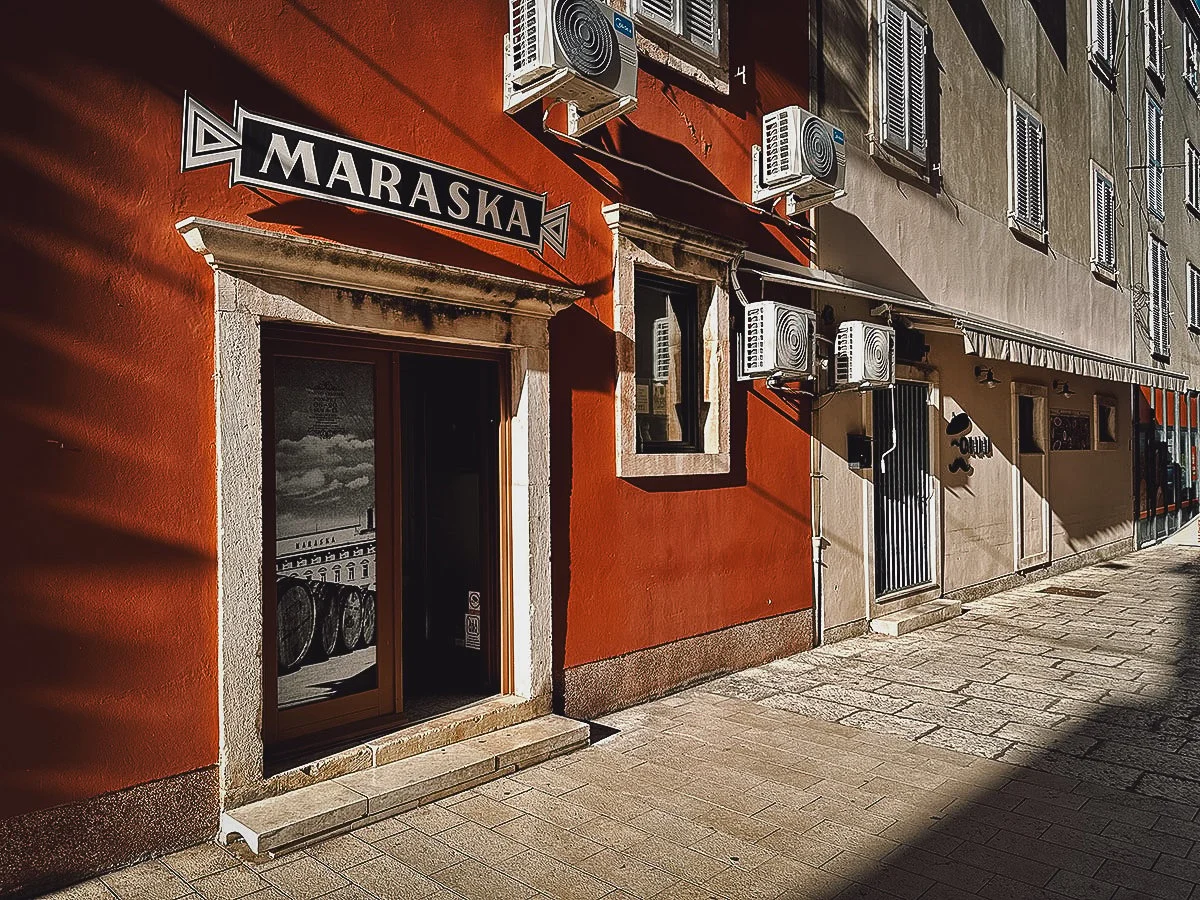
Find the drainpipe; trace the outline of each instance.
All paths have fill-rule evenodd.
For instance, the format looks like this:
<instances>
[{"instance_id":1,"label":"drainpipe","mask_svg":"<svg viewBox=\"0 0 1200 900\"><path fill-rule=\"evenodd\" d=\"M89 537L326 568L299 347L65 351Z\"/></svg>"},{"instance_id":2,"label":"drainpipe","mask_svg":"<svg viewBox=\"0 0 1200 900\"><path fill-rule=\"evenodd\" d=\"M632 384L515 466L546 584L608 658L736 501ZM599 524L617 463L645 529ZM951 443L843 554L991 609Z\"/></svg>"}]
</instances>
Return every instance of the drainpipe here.
<instances>
[{"instance_id":1,"label":"drainpipe","mask_svg":"<svg viewBox=\"0 0 1200 900\"><path fill-rule=\"evenodd\" d=\"M810 478L810 491L812 510L812 550L814 614L814 646L821 646L824 642L823 555L824 544L822 518L821 482L825 477L821 472L822 454L822 445L819 436L819 410L814 403L811 415L810 452L811 469Z\"/></svg>"},{"instance_id":2,"label":"drainpipe","mask_svg":"<svg viewBox=\"0 0 1200 900\"><path fill-rule=\"evenodd\" d=\"M1136 332L1136 306L1133 291L1133 277L1135 261L1134 229L1132 125L1132 104L1130 68L1132 64L1131 0L1123 0L1123 16L1125 27L1124 91L1125 95L1124 109L1127 186L1127 241L1128 265L1126 278L1128 295L1129 319L1130 362L1136 362L1137 341ZM1138 493L1138 463L1135 433L1136 428L1138 385L1132 384L1129 389L1131 421L1131 447L1134 451L1130 485L1131 497L1135 506L1131 529L1135 550L1138 545L1138 522L1136 506Z\"/></svg>"}]
</instances>

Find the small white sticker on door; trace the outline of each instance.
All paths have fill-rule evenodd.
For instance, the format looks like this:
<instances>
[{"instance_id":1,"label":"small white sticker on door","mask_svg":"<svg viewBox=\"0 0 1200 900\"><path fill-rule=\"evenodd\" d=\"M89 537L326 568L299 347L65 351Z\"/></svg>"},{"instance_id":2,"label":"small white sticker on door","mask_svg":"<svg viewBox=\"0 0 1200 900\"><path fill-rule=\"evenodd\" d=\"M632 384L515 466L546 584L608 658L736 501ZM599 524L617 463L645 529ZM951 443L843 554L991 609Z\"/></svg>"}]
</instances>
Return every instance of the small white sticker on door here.
<instances>
[{"instance_id":1,"label":"small white sticker on door","mask_svg":"<svg viewBox=\"0 0 1200 900\"><path fill-rule=\"evenodd\" d=\"M480 637L480 615L477 613L465 613L465 645L467 649L479 650L481 646Z\"/></svg>"}]
</instances>

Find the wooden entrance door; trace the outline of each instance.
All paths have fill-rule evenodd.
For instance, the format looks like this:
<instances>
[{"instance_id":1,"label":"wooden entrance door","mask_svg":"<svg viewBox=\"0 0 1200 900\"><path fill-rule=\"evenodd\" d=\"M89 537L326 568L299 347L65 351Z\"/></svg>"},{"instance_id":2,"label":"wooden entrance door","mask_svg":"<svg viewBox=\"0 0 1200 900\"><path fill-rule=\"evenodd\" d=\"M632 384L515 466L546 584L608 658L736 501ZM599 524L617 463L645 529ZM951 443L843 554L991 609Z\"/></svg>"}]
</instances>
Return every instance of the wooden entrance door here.
<instances>
[{"instance_id":1,"label":"wooden entrance door","mask_svg":"<svg viewBox=\"0 0 1200 900\"><path fill-rule=\"evenodd\" d=\"M264 743L271 745L402 712L403 692L396 652L402 632L401 605L397 602L400 573L396 526L399 510L396 461L397 398L392 354L377 349L306 340L268 331L263 341L264 427Z\"/></svg>"},{"instance_id":2,"label":"wooden entrance door","mask_svg":"<svg viewBox=\"0 0 1200 900\"><path fill-rule=\"evenodd\" d=\"M1020 571L1048 563L1050 558L1050 534L1048 446L1049 439L1047 393L1046 386L1014 383L1012 408L1014 440L1013 494L1014 498L1014 543L1015 569Z\"/></svg>"},{"instance_id":3,"label":"wooden entrance door","mask_svg":"<svg viewBox=\"0 0 1200 900\"><path fill-rule=\"evenodd\" d=\"M292 764L313 753L461 706L500 691L504 641L501 565L501 462L504 458L503 356L495 352L438 348L317 329L279 326L264 328L264 743L273 762Z\"/></svg>"}]
</instances>

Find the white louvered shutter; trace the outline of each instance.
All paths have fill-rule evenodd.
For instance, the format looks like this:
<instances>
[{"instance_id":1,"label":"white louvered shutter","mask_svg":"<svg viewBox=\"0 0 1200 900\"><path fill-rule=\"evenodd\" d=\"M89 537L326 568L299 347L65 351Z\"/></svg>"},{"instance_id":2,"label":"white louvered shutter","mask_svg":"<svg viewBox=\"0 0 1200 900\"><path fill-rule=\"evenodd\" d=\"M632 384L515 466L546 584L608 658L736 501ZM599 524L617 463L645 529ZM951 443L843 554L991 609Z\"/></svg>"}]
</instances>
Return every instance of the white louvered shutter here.
<instances>
[{"instance_id":1,"label":"white louvered shutter","mask_svg":"<svg viewBox=\"0 0 1200 900\"><path fill-rule=\"evenodd\" d=\"M1166 243L1151 235L1148 244L1148 320L1152 354L1163 360L1169 359L1170 350L1168 288L1169 268Z\"/></svg>"},{"instance_id":2,"label":"white louvered shutter","mask_svg":"<svg viewBox=\"0 0 1200 900\"><path fill-rule=\"evenodd\" d=\"M1160 219L1164 217L1163 149L1163 113L1161 107L1148 93L1146 109L1146 202L1148 210Z\"/></svg>"},{"instance_id":3,"label":"white louvered shutter","mask_svg":"<svg viewBox=\"0 0 1200 900\"><path fill-rule=\"evenodd\" d=\"M1200 211L1200 154L1190 140L1185 142L1185 182L1186 186L1185 199L1193 210Z\"/></svg>"},{"instance_id":4,"label":"white louvered shutter","mask_svg":"<svg viewBox=\"0 0 1200 900\"><path fill-rule=\"evenodd\" d=\"M1043 126L1036 116L1022 106L1014 102L1013 125L1013 215L1020 223L1039 231L1045 232L1044 161L1045 150Z\"/></svg>"},{"instance_id":5,"label":"white louvered shutter","mask_svg":"<svg viewBox=\"0 0 1200 900\"><path fill-rule=\"evenodd\" d=\"M1116 271L1115 233L1115 188L1113 182L1102 172L1097 169L1093 171L1094 185L1094 262L1098 267L1110 272Z\"/></svg>"},{"instance_id":6,"label":"white louvered shutter","mask_svg":"<svg viewBox=\"0 0 1200 900\"><path fill-rule=\"evenodd\" d=\"M1161 76L1162 68L1162 33L1163 27L1162 0L1145 0L1144 14L1145 22L1145 45L1146 67L1155 74Z\"/></svg>"},{"instance_id":7,"label":"white louvered shutter","mask_svg":"<svg viewBox=\"0 0 1200 900\"><path fill-rule=\"evenodd\" d=\"M691 43L713 57L718 57L720 52L719 41L718 0L679 0L681 8L681 35Z\"/></svg>"},{"instance_id":8,"label":"white louvered shutter","mask_svg":"<svg viewBox=\"0 0 1200 900\"><path fill-rule=\"evenodd\" d=\"M927 26L909 15L906 34L908 73L908 150L923 161L926 156L927 141L926 132L926 64Z\"/></svg>"},{"instance_id":9,"label":"white louvered shutter","mask_svg":"<svg viewBox=\"0 0 1200 900\"><path fill-rule=\"evenodd\" d=\"M883 142L923 160L927 154L927 115L926 78L928 27L896 2L886 1L880 28L881 129Z\"/></svg>"},{"instance_id":10,"label":"white louvered shutter","mask_svg":"<svg viewBox=\"0 0 1200 900\"><path fill-rule=\"evenodd\" d=\"M1200 93L1200 52L1196 33L1192 26L1185 21L1183 24L1184 46L1183 72L1185 81L1194 95Z\"/></svg>"},{"instance_id":11,"label":"white louvered shutter","mask_svg":"<svg viewBox=\"0 0 1200 900\"><path fill-rule=\"evenodd\" d=\"M643 17L666 27L674 32L678 32L677 23L677 15L678 0L637 0L636 7L636 12Z\"/></svg>"},{"instance_id":12,"label":"white louvered shutter","mask_svg":"<svg viewBox=\"0 0 1200 900\"><path fill-rule=\"evenodd\" d=\"M1192 329L1200 329L1200 270L1189 262L1187 269L1188 295L1188 326Z\"/></svg>"},{"instance_id":13,"label":"white louvered shutter","mask_svg":"<svg viewBox=\"0 0 1200 900\"><path fill-rule=\"evenodd\" d=\"M510 30L512 70L518 72L537 61L539 35L538 31L541 26L537 16L537 0L510 0Z\"/></svg>"},{"instance_id":14,"label":"white louvered shutter","mask_svg":"<svg viewBox=\"0 0 1200 900\"><path fill-rule=\"evenodd\" d=\"M1114 66L1114 53L1115 49L1114 32L1115 20L1113 4L1112 0L1092 0L1091 5L1092 19L1091 50L1096 59L1103 63L1107 69L1112 70Z\"/></svg>"},{"instance_id":15,"label":"white louvered shutter","mask_svg":"<svg viewBox=\"0 0 1200 900\"><path fill-rule=\"evenodd\" d=\"M882 88L882 136L886 143L906 149L908 129L908 105L906 93L908 67L906 59L907 35L905 11L897 4L889 2L885 4L885 11L882 23L881 58Z\"/></svg>"}]
</instances>

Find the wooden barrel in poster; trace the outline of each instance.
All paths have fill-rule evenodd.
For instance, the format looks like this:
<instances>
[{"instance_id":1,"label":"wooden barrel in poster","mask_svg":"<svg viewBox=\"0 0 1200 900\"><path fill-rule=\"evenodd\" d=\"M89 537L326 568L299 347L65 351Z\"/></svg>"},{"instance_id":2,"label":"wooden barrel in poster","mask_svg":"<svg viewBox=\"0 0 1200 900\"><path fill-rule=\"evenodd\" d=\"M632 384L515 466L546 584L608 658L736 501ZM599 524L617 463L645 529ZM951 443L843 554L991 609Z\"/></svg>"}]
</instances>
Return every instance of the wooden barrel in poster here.
<instances>
[{"instance_id":1,"label":"wooden barrel in poster","mask_svg":"<svg viewBox=\"0 0 1200 900\"><path fill-rule=\"evenodd\" d=\"M338 585L326 582L315 581L308 583L315 599L316 613L316 622L315 635L309 657L314 662L327 659L337 652L340 633L340 605L338 593Z\"/></svg>"},{"instance_id":2,"label":"wooden barrel in poster","mask_svg":"<svg viewBox=\"0 0 1200 900\"><path fill-rule=\"evenodd\" d=\"M363 594L363 623L361 639L361 645L365 647L374 644L376 639L377 608L375 590L365 590Z\"/></svg>"},{"instance_id":3,"label":"wooden barrel in poster","mask_svg":"<svg viewBox=\"0 0 1200 900\"><path fill-rule=\"evenodd\" d=\"M358 588L349 585L342 588L339 595L340 615L340 647L343 652L349 652L357 649L361 641L363 630L363 615L364 607L363 596Z\"/></svg>"},{"instance_id":4,"label":"wooden barrel in poster","mask_svg":"<svg viewBox=\"0 0 1200 900\"><path fill-rule=\"evenodd\" d=\"M314 639L317 618L315 600L305 581L290 576L277 579L276 600L278 670L284 673L297 667L309 652Z\"/></svg>"}]
</instances>

